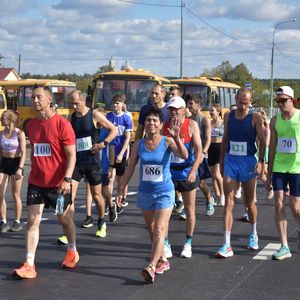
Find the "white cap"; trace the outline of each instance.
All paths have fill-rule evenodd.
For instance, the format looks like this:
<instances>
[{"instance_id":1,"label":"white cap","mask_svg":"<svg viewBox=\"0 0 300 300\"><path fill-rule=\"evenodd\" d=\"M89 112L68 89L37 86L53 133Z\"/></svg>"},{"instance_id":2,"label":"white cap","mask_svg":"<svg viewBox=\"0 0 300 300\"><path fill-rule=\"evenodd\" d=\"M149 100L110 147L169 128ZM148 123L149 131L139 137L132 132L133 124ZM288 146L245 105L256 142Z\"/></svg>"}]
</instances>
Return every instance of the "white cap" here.
<instances>
[{"instance_id":1,"label":"white cap","mask_svg":"<svg viewBox=\"0 0 300 300\"><path fill-rule=\"evenodd\" d=\"M178 109L179 108L186 107L186 104L184 99L178 96L174 96L176 97L172 97L169 101L168 100L167 107L173 107Z\"/></svg>"},{"instance_id":2,"label":"white cap","mask_svg":"<svg viewBox=\"0 0 300 300\"><path fill-rule=\"evenodd\" d=\"M292 98L294 98L294 92L292 88L288 86L281 86L281 87L277 89L276 94L277 95L284 95L288 96Z\"/></svg>"}]
</instances>

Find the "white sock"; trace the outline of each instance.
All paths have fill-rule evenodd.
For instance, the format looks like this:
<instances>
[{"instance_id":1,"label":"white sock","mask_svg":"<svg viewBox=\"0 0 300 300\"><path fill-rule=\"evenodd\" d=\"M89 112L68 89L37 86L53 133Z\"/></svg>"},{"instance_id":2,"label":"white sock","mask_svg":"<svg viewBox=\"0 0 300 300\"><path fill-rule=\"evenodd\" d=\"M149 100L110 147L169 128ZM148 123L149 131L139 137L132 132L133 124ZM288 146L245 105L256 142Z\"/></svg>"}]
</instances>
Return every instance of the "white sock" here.
<instances>
[{"instance_id":1,"label":"white sock","mask_svg":"<svg viewBox=\"0 0 300 300\"><path fill-rule=\"evenodd\" d=\"M16 219L15 222L19 224L20 224L20 220L18 219Z\"/></svg>"},{"instance_id":2,"label":"white sock","mask_svg":"<svg viewBox=\"0 0 300 300\"><path fill-rule=\"evenodd\" d=\"M76 243L68 243L68 250L74 251L75 253L76 249Z\"/></svg>"},{"instance_id":3,"label":"white sock","mask_svg":"<svg viewBox=\"0 0 300 300\"><path fill-rule=\"evenodd\" d=\"M7 223L7 219L2 218L4 219L2 219L3 223L7 224L5 223Z\"/></svg>"},{"instance_id":4,"label":"white sock","mask_svg":"<svg viewBox=\"0 0 300 300\"><path fill-rule=\"evenodd\" d=\"M35 254L33 253L27 253L26 257L26 261L27 261L29 265L33 267L34 265Z\"/></svg>"},{"instance_id":5,"label":"white sock","mask_svg":"<svg viewBox=\"0 0 300 300\"><path fill-rule=\"evenodd\" d=\"M251 234L254 233L252 234L257 235L257 231L256 227L257 223L255 223L251 225L252 227Z\"/></svg>"},{"instance_id":6,"label":"white sock","mask_svg":"<svg viewBox=\"0 0 300 300\"><path fill-rule=\"evenodd\" d=\"M231 240L231 231L225 231L224 233L224 237L225 243L227 246L230 246Z\"/></svg>"}]
</instances>

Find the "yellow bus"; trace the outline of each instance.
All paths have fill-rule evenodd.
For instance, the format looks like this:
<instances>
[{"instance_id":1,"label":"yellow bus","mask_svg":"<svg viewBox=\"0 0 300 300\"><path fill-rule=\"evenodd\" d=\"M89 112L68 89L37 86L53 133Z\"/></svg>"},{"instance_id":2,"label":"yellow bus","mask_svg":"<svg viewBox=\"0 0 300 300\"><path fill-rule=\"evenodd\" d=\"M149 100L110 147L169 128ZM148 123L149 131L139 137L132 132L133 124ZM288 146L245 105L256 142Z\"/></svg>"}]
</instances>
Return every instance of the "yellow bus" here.
<instances>
[{"instance_id":1,"label":"yellow bus","mask_svg":"<svg viewBox=\"0 0 300 300\"><path fill-rule=\"evenodd\" d=\"M13 98L12 104L14 109L17 110L19 117L20 127L25 130L27 122L36 115L36 113L32 106L32 90L35 85L42 86L48 86L52 93L52 101L57 107L57 113L67 118L73 110L69 104L68 99L70 92L76 88L76 84L72 82L68 81L59 80L51 79L23 79L19 80L0 81L0 86L4 87L9 95Z\"/></svg>"},{"instance_id":2,"label":"yellow bus","mask_svg":"<svg viewBox=\"0 0 300 300\"><path fill-rule=\"evenodd\" d=\"M171 84L176 84L181 87L183 93L183 97L186 98L190 95L201 95L203 111L209 111L212 104L216 103L220 105L224 110L228 110L230 106L235 103L235 96L240 86L229 82L225 82L221 79L217 77L185 77L181 79L175 79L171 80Z\"/></svg>"},{"instance_id":3,"label":"yellow bus","mask_svg":"<svg viewBox=\"0 0 300 300\"><path fill-rule=\"evenodd\" d=\"M0 85L0 116L1 118L2 114L6 109L7 111L7 105L6 96L3 88ZM4 129L3 128L0 122L0 130Z\"/></svg>"},{"instance_id":4,"label":"yellow bus","mask_svg":"<svg viewBox=\"0 0 300 300\"><path fill-rule=\"evenodd\" d=\"M112 111L112 99L115 94L124 94L126 97L126 102L127 110L132 113L133 123L133 139L136 130L139 113L142 106L148 103L152 87L156 84L162 84L162 85L170 83L168 79L154 74L148 71L140 69L136 70L128 69L124 70L101 73L96 76L93 82L93 100L94 106L102 107L107 111Z\"/></svg>"}]
</instances>

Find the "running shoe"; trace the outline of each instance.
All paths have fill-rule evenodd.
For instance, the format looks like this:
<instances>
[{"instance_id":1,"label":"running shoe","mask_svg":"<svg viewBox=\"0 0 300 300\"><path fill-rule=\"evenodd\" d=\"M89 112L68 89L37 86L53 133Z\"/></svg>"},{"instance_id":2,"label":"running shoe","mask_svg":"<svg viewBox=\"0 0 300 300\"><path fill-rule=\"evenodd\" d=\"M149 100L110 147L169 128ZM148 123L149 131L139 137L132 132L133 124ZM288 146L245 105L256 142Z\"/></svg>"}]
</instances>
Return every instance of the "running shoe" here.
<instances>
[{"instance_id":1,"label":"running shoe","mask_svg":"<svg viewBox=\"0 0 300 300\"><path fill-rule=\"evenodd\" d=\"M215 210L214 205L214 201L210 201L212 202L208 202L206 205L206 216L212 216L214 214Z\"/></svg>"},{"instance_id":2,"label":"running shoe","mask_svg":"<svg viewBox=\"0 0 300 300\"><path fill-rule=\"evenodd\" d=\"M117 206L117 214L120 215L124 212L124 208L122 206L118 207L120 206Z\"/></svg>"},{"instance_id":3,"label":"running shoe","mask_svg":"<svg viewBox=\"0 0 300 300\"><path fill-rule=\"evenodd\" d=\"M251 233L248 240L247 248L250 250L258 250L259 246L258 245L258 236L256 234L252 233Z\"/></svg>"},{"instance_id":4,"label":"running shoe","mask_svg":"<svg viewBox=\"0 0 300 300\"><path fill-rule=\"evenodd\" d=\"M128 200L127 202L126 198L123 198L121 204L122 207L125 207L129 205Z\"/></svg>"},{"instance_id":5,"label":"running shoe","mask_svg":"<svg viewBox=\"0 0 300 300\"><path fill-rule=\"evenodd\" d=\"M231 247L225 244L218 250L217 254L216 252L216 257L221 258L225 258L232 257L234 255L233 251Z\"/></svg>"},{"instance_id":6,"label":"running shoe","mask_svg":"<svg viewBox=\"0 0 300 300\"><path fill-rule=\"evenodd\" d=\"M75 268L77 263L78 263L79 259L79 255L77 251L68 250L65 258L63 262L62 263L62 267L69 268Z\"/></svg>"},{"instance_id":7,"label":"running shoe","mask_svg":"<svg viewBox=\"0 0 300 300\"><path fill-rule=\"evenodd\" d=\"M242 188L240 187L236 190L235 194L235 198L237 199L240 199L242 196Z\"/></svg>"},{"instance_id":8,"label":"running shoe","mask_svg":"<svg viewBox=\"0 0 300 300\"><path fill-rule=\"evenodd\" d=\"M67 245L68 244L68 240L66 236L64 235L57 238L57 243L61 245Z\"/></svg>"},{"instance_id":9,"label":"running shoe","mask_svg":"<svg viewBox=\"0 0 300 300\"><path fill-rule=\"evenodd\" d=\"M184 209L181 209L183 210L179 213L178 213L180 221L181 220L186 220L186 213Z\"/></svg>"},{"instance_id":10,"label":"running shoe","mask_svg":"<svg viewBox=\"0 0 300 300\"><path fill-rule=\"evenodd\" d=\"M154 282L155 278L155 268L152 266L150 265L142 271L141 274L144 277L145 283L150 284Z\"/></svg>"},{"instance_id":11,"label":"running shoe","mask_svg":"<svg viewBox=\"0 0 300 300\"><path fill-rule=\"evenodd\" d=\"M166 259L160 258L160 259L157 264L155 269L155 273L160 275L164 273L166 271L170 270L170 264L168 260Z\"/></svg>"},{"instance_id":12,"label":"running shoe","mask_svg":"<svg viewBox=\"0 0 300 300\"><path fill-rule=\"evenodd\" d=\"M165 244L164 247L164 254L166 258L171 258L173 256L171 248L171 245L169 244Z\"/></svg>"},{"instance_id":13,"label":"running shoe","mask_svg":"<svg viewBox=\"0 0 300 300\"><path fill-rule=\"evenodd\" d=\"M108 215L109 213L109 207L108 203L105 203L105 215Z\"/></svg>"},{"instance_id":14,"label":"running shoe","mask_svg":"<svg viewBox=\"0 0 300 300\"><path fill-rule=\"evenodd\" d=\"M176 213L180 213L184 207L184 205L183 200L182 200L178 198L176 198L175 200L174 211L175 209Z\"/></svg>"},{"instance_id":15,"label":"running shoe","mask_svg":"<svg viewBox=\"0 0 300 300\"><path fill-rule=\"evenodd\" d=\"M106 237L106 223L104 223L101 227L101 228L97 230L96 234L96 238L97 237L103 238Z\"/></svg>"},{"instance_id":16,"label":"running shoe","mask_svg":"<svg viewBox=\"0 0 300 300\"><path fill-rule=\"evenodd\" d=\"M283 246L272 255L272 259L277 260L282 260L286 258L288 258L292 256L290 252L289 247L285 246Z\"/></svg>"},{"instance_id":17,"label":"running shoe","mask_svg":"<svg viewBox=\"0 0 300 300\"><path fill-rule=\"evenodd\" d=\"M247 211L246 210L240 219L242 222L249 222L249 216Z\"/></svg>"},{"instance_id":18,"label":"running shoe","mask_svg":"<svg viewBox=\"0 0 300 300\"><path fill-rule=\"evenodd\" d=\"M14 276L21 279L32 279L37 277L37 273L35 269L35 264L34 266L30 266L28 262L25 262L22 267L18 268L20 269L15 269L13 273Z\"/></svg>"},{"instance_id":19,"label":"running shoe","mask_svg":"<svg viewBox=\"0 0 300 300\"><path fill-rule=\"evenodd\" d=\"M118 216L117 211L117 207L115 202L113 202L113 206L109 208L109 218L110 222L114 222L116 221Z\"/></svg>"},{"instance_id":20,"label":"running shoe","mask_svg":"<svg viewBox=\"0 0 300 300\"><path fill-rule=\"evenodd\" d=\"M10 230L10 226L6 223L5 223L2 221L1 220L0 227L0 233L5 233L9 231Z\"/></svg>"},{"instance_id":21,"label":"running shoe","mask_svg":"<svg viewBox=\"0 0 300 300\"><path fill-rule=\"evenodd\" d=\"M9 231L14 232L18 232L22 230L22 225L19 223L15 221L14 222L10 228Z\"/></svg>"},{"instance_id":22,"label":"running shoe","mask_svg":"<svg viewBox=\"0 0 300 300\"><path fill-rule=\"evenodd\" d=\"M90 216L86 216L86 218L82 224L81 226L82 228L86 228L93 227L94 226L92 217Z\"/></svg>"},{"instance_id":23,"label":"running shoe","mask_svg":"<svg viewBox=\"0 0 300 300\"><path fill-rule=\"evenodd\" d=\"M223 193L220 197L220 203L219 201L220 206L225 206L225 196Z\"/></svg>"},{"instance_id":24,"label":"running shoe","mask_svg":"<svg viewBox=\"0 0 300 300\"><path fill-rule=\"evenodd\" d=\"M191 258L192 256L192 248L191 244L185 243L183 247L183 249L180 255L180 257L185 258Z\"/></svg>"},{"instance_id":25,"label":"running shoe","mask_svg":"<svg viewBox=\"0 0 300 300\"><path fill-rule=\"evenodd\" d=\"M273 198L274 194L274 192L272 188L268 193L266 197L268 199L266 200L271 200Z\"/></svg>"}]
</instances>

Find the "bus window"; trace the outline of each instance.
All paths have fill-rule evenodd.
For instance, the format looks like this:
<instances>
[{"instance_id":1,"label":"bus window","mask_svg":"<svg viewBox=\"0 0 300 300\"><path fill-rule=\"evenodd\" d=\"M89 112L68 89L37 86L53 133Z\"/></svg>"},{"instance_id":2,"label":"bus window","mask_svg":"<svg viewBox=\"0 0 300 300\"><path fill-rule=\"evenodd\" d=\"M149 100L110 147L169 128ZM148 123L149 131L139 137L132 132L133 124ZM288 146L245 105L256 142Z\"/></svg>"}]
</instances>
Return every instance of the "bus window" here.
<instances>
[{"instance_id":1,"label":"bus window","mask_svg":"<svg viewBox=\"0 0 300 300\"><path fill-rule=\"evenodd\" d=\"M4 109L4 98L3 94L0 94L0 109Z\"/></svg>"},{"instance_id":2,"label":"bus window","mask_svg":"<svg viewBox=\"0 0 300 300\"><path fill-rule=\"evenodd\" d=\"M226 107L225 104L224 88L223 87L219 87L218 89L219 103L221 107Z\"/></svg>"},{"instance_id":3,"label":"bus window","mask_svg":"<svg viewBox=\"0 0 300 300\"><path fill-rule=\"evenodd\" d=\"M182 86L183 88L183 95L185 99L185 95L189 94L190 95L198 95L201 97L202 105L202 109L205 110L210 109L211 102L210 91L207 86Z\"/></svg>"},{"instance_id":4,"label":"bus window","mask_svg":"<svg viewBox=\"0 0 300 300\"><path fill-rule=\"evenodd\" d=\"M20 87L18 101L18 106L32 106L32 87Z\"/></svg>"},{"instance_id":5,"label":"bus window","mask_svg":"<svg viewBox=\"0 0 300 300\"><path fill-rule=\"evenodd\" d=\"M231 97L231 105L236 103L236 99L235 98L237 91L237 89L232 88L230 89Z\"/></svg>"},{"instance_id":6,"label":"bus window","mask_svg":"<svg viewBox=\"0 0 300 300\"><path fill-rule=\"evenodd\" d=\"M230 107L231 103L231 99L230 98L231 94L230 93L230 89L228 88L224 88L224 90L225 102L224 107L228 108L226 107Z\"/></svg>"},{"instance_id":7,"label":"bus window","mask_svg":"<svg viewBox=\"0 0 300 300\"><path fill-rule=\"evenodd\" d=\"M55 104L57 104L58 108L72 108L72 104L69 101L69 96L71 92L72 92L74 88L72 87L67 87L61 86L55 87L51 87L52 95L52 102Z\"/></svg>"}]
</instances>

